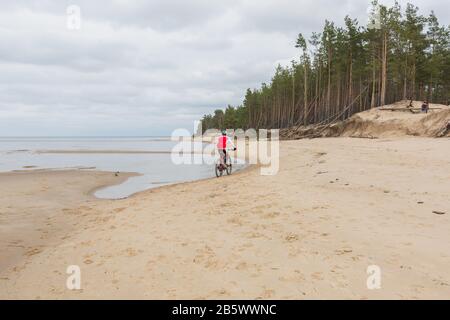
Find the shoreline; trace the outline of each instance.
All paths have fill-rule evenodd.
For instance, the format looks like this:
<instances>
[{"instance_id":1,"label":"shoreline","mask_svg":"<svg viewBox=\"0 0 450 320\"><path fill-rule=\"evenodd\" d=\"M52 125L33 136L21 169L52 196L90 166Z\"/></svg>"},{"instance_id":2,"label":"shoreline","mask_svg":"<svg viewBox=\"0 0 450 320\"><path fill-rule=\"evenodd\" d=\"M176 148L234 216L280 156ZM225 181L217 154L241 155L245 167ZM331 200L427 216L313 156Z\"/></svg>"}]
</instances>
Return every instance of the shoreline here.
<instances>
[{"instance_id":1,"label":"shoreline","mask_svg":"<svg viewBox=\"0 0 450 320\"><path fill-rule=\"evenodd\" d=\"M16 191L15 200L7 195L0 201L20 223L25 218L20 207L27 203L35 207L34 214L45 213L51 204L61 211L59 218L51 217L49 230L55 230L54 241L29 245L19 261L0 273L0 298L7 299L75 299L118 298L133 299L285 299L322 298L373 299L424 298L449 299L450 279L445 271L450 262L449 235L450 222L449 173L450 140L423 138L370 140L345 138L281 141L280 172L274 176L260 176L255 165L221 178L211 178L162 186L137 193L125 199L107 200L89 198L87 185L98 183L103 178L94 171L76 171L70 178L53 179L66 187L60 190L43 190L44 185L51 189L52 178L45 177L46 182L35 179L37 194L30 189L19 190L13 185L6 186ZM82 291L69 291L65 287L67 265L80 265L83 274ZM369 290L365 289L367 265L380 265L383 271L383 290ZM445 212L438 216L432 211ZM37 197L42 203L33 202ZM22 233L23 240L29 236Z\"/></svg>"},{"instance_id":2,"label":"shoreline","mask_svg":"<svg viewBox=\"0 0 450 320\"><path fill-rule=\"evenodd\" d=\"M104 199L95 196L95 193L100 190L105 188L122 184L132 177L140 176L143 174L136 172L120 172L120 176L115 176L115 172L109 171L101 171L94 168L84 168L75 167L71 168L34 168L27 170L16 170L0 172L0 177L5 177L9 176L14 177L27 175L31 181L34 179L36 175L43 176L50 176L57 173L65 175L67 179L71 179L80 172L85 172L92 176L101 175L106 177L100 183L90 187L86 186L87 189L80 195L74 195L76 196L85 198L82 202L96 201L115 202L121 201L133 198L147 192L158 189L168 189L180 185L184 185L207 180L217 179L216 177L202 178L195 180L176 182L154 187L136 192L124 198L112 199ZM233 171L233 175L238 175L257 166L253 165L247 165L247 166L237 171ZM3 265L11 265L11 262L5 262L4 264L0 264L0 276L5 268ZM107 178L109 176L113 176L117 179L113 180ZM1 253L0 257L5 261L5 255ZM14 258L14 262L17 262L19 259ZM36 197L40 196L38 193Z\"/></svg>"}]
</instances>

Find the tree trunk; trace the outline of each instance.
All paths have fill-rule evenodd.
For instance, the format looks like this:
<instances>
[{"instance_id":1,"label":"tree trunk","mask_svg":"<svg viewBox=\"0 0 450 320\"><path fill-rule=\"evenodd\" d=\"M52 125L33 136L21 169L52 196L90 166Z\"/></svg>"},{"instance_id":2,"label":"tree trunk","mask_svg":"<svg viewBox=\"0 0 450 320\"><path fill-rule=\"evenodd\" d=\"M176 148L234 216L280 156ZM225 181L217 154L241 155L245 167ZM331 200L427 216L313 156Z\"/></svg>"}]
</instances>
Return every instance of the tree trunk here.
<instances>
[{"instance_id":1,"label":"tree trunk","mask_svg":"<svg viewBox=\"0 0 450 320\"><path fill-rule=\"evenodd\" d=\"M303 118L305 127L307 125L308 109L308 87L307 82L308 78L307 71L307 64L305 60L304 73L304 120Z\"/></svg>"},{"instance_id":2,"label":"tree trunk","mask_svg":"<svg viewBox=\"0 0 450 320\"><path fill-rule=\"evenodd\" d=\"M372 76L372 89L371 104L371 108L375 108L376 104L375 100L376 82L376 72L375 67L376 69L375 60L375 55L373 58Z\"/></svg>"},{"instance_id":3,"label":"tree trunk","mask_svg":"<svg viewBox=\"0 0 450 320\"><path fill-rule=\"evenodd\" d=\"M331 92L331 60L332 56L331 52L331 48L329 48L328 51L328 79L327 98L327 111L326 118L327 116L328 118L331 105L330 106Z\"/></svg>"},{"instance_id":4,"label":"tree trunk","mask_svg":"<svg viewBox=\"0 0 450 320\"><path fill-rule=\"evenodd\" d=\"M353 69L352 52L350 52L350 62L349 71L348 98L348 103L346 104L351 104L353 100ZM351 106L349 106L349 116L351 116L353 112L353 107Z\"/></svg>"},{"instance_id":5,"label":"tree trunk","mask_svg":"<svg viewBox=\"0 0 450 320\"><path fill-rule=\"evenodd\" d=\"M292 83L292 113L290 117L290 125L294 124L293 123L293 121L295 110L295 69L294 69L292 77L293 78Z\"/></svg>"},{"instance_id":6,"label":"tree trunk","mask_svg":"<svg viewBox=\"0 0 450 320\"><path fill-rule=\"evenodd\" d=\"M381 105L385 105L386 90L387 76L387 32L385 31L383 36L382 55L382 73L381 82L380 99L380 103Z\"/></svg>"},{"instance_id":7,"label":"tree trunk","mask_svg":"<svg viewBox=\"0 0 450 320\"><path fill-rule=\"evenodd\" d=\"M413 100L416 100L416 80L415 82L416 74L416 62L414 61L412 69L412 81L411 96Z\"/></svg>"}]
</instances>

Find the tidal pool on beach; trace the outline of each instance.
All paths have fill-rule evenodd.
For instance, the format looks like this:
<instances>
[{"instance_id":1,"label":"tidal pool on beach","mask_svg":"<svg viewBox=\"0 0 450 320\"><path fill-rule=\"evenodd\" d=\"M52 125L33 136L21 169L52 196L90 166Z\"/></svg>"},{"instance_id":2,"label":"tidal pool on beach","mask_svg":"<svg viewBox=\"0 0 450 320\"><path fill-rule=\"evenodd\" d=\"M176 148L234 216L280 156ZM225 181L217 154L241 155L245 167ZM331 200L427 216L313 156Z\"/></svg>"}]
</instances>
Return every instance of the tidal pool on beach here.
<instances>
[{"instance_id":1,"label":"tidal pool on beach","mask_svg":"<svg viewBox=\"0 0 450 320\"><path fill-rule=\"evenodd\" d=\"M99 138L0 138L0 171L5 172L19 170L60 170L64 169L108 171L118 175L122 172L137 173L136 176L131 177L122 184L105 187L94 192L96 197L106 199L121 199L141 191L165 185L214 177L214 165L215 157L207 154L190 154L191 163L177 164L172 160L171 151L178 142L163 137L113 138ZM234 170L240 170L245 166L245 162L234 158ZM203 142L193 142L198 149L202 150Z\"/></svg>"}]
</instances>

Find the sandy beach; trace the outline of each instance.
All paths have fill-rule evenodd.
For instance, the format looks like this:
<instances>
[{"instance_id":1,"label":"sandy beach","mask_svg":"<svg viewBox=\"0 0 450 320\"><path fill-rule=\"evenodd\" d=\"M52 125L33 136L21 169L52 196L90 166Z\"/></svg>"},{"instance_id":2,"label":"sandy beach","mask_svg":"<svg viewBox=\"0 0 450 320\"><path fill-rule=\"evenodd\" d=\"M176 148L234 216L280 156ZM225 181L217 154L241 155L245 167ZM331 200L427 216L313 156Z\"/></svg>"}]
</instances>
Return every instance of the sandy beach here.
<instances>
[{"instance_id":1,"label":"sandy beach","mask_svg":"<svg viewBox=\"0 0 450 320\"><path fill-rule=\"evenodd\" d=\"M135 174L122 173L118 176L112 173L106 172L75 170L68 171L64 170L52 171L38 170L20 172L0 173L0 201L1 205L0 214L0 258L0 273L9 267L15 267L22 262L24 257L30 257L38 253L47 246L55 245L65 238L68 232L72 232L82 222L79 216L73 214L84 205L89 206L97 201L92 195L95 189L110 185L119 184Z\"/></svg>"},{"instance_id":2,"label":"sandy beach","mask_svg":"<svg viewBox=\"0 0 450 320\"><path fill-rule=\"evenodd\" d=\"M120 182L128 177L125 173L116 178L113 173L89 171L45 171L5 173L0 175L0 298L7 299L324 299L450 299L450 139L409 137L376 139L330 138L281 142L280 172L273 176L262 176L257 166L230 176L168 186L146 191L123 200L99 200L92 197L92 190L101 186ZM78 265L81 269L81 290L70 291L66 287L68 265ZM368 265L378 265L381 270L381 289L369 290L366 285Z\"/></svg>"}]
</instances>

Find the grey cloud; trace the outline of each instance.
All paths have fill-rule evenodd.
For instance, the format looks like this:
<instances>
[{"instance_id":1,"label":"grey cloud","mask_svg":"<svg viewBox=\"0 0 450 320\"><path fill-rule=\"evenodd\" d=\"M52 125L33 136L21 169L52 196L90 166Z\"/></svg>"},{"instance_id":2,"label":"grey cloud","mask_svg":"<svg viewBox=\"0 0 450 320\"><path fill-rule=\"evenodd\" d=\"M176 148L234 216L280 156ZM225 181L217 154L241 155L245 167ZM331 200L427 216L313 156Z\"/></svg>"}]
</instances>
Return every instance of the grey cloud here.
<instances>
[{"instance_id":1,"label":"grey cloud","mask_svg":"<svg viewBox=\"0 0 450 320\"><path fill-rule=\"evenodd\" d=\"M277 63L287 63L299 55L293 44L297 33L302 32L308 36L311 31L320 31L324 18L338 22L348 13L364 23L368 1L294 0L191 1L179 0L168 1L120 0L109 1L75 0L68 1L32 0L17 0L3 3L0 20L0 135L45 135L168 134L176 127L192 128L193 121L216 108L241 103L246 89L258 87L261 82L269 82ZM66 7L71 4L80 5L82 12L82 28L78 31L66 30ZM425 14L434 7L439 18L449 21L445 11L448 1L438 0L429 1L421 0L416 2Z\"/></svg>"}]
</instances>

